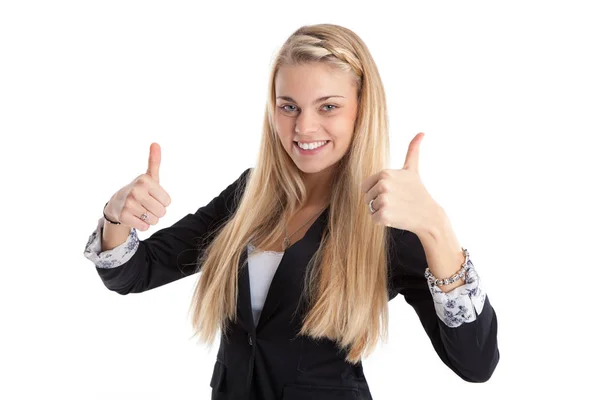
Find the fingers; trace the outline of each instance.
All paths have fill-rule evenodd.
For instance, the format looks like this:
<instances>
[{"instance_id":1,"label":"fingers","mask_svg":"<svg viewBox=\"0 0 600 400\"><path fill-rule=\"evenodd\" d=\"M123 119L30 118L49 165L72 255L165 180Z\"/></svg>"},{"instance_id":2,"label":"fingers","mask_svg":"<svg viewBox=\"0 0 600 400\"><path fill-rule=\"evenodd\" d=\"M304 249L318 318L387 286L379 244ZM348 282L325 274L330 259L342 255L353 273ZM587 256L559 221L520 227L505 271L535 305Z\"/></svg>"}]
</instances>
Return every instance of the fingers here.
<instances>
[{"instance_id":1,"label":"fingers","mask_svg":"<svg viewBox=\"0 0 600 400\"><path fill-rule=\"evenodd\" d=\"M155 199L158 204L163 208L169 206L171 202L171 199L167 192L157 183L149 182L149 186L147 190L148 195ZM159 208L155 209L149 210L156 213L164 212ZM156 203L151 202L147 205L151 206ZM162 215L159 216L162 217Z\"/></svg>"},{"instance_id":2,"label":"fingers","mask_svg":"<svg viewBox=\"0 0 600 400\"><path fill-rule=\"evenodd\" d=\"M161 149L158 143L152 143L150 147L150 151L149 155L147 173L151 178L157 182L159 182L159 170L161 159Z\"/></svg>"},{"instance_id":3,"label":"fingers","mask_svg":"<svg viewBox=\"0 0 600 400\"><path fill-rule=\"evenodd\" d=\"M166 206L159 201L150 194L147 194L144 198L140 199L138 203L141 205L141 213L136 215L141 216L145 211L149 217L145 221L151 225L155 225L158 221L158 219L162 218L166 213ZM150 215L156 218L156 222L150 219Z\"/></svg>"},{"instance_id":4,"label":"fingers","mask_svg":"<svg viewBox=\"0 0 600 400\"><path fill-rule=\"evenodd\" d=\"M135 228L141 231L144 231L148 229L150 225L156 225L160 218L141 203L147 204L152 202L145 199L142 203L132 198L126 199L126 201L119 219L124 224ZM140 218L144 213L148 216L145 221ZM157 205L153 205L150 207L156 209ZM153 198L152 201L157 202Z\"/></svg>"},{"instance_id":5,"label":"fingers","mask_svg":"<svg viewBox=\"0 0 600 400\"><path fill-rule=\"evenodd\" d=\"M145 211L149 218L145 221L158 220L156 216L152 215L139 204L137 206L133 206L123 209L121 215L119 219L122 224L132 227L140 231L144 231L149 228L149 224L143 221L139 218Z\"/></svg>"},{"instance_id":6,"label":"fingers","mask_svg":"<svg viewBox=\"0 0 600 400\"><path fill-rule=\"evenodd\" d=\"M166 207L171 203L171 199L167 192L159 185L159 171L161 159L161 149L158 143L153 142L150 147L147 171L135 180L133 188L129 193L121 211L120 220L122 223L143 231L148 230L150 225L156 225L160 219L166 214ZM142 217L145 213L147 216L144 221Z\"/></svg>"}]
</instances>

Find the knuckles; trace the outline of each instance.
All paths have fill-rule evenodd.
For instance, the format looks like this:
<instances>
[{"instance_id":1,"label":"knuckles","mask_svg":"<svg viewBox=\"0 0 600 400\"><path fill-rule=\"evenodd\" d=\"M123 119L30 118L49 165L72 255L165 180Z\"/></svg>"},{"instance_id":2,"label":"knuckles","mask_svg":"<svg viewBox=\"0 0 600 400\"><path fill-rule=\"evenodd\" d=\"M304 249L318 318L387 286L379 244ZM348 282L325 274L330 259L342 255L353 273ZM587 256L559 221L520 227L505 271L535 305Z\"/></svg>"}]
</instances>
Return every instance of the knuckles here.
<instances>
[{"instance_id":1,"label":"knuckles","mask_svg":"<svg viewBox=\"0 0 600 400\"><path fill-rule=\"evenodd\" d=\"M391 179L392 177L392 173L389 169L385 169L380 172L379 179L382 180Z\"/></svg>"}]
</instances>

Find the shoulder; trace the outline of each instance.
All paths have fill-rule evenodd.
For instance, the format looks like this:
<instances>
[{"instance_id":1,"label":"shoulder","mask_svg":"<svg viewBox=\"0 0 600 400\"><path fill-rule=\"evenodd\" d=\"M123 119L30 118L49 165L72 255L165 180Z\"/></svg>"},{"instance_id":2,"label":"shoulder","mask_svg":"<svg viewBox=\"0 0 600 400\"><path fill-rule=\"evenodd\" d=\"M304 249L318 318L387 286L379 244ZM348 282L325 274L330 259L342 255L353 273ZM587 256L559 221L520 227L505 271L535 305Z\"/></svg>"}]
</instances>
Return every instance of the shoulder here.
<instances>
[{"instance_id":1,"label":"shoulder","mask_svg":"<svg viewBox=\"0 0 600 400\"><path fill-rule=\"evenodd\" d=\"M227 189L230 191L238 192L241 189L245 187L248 180L250 174L253 169L254 168L248 167L250 168L247 168L236 178L234 182L230 183Z\"/></svg>"},{"instance_id":2,"label":"shoulder","mask_svg":"<svg viewBox=\"0 0 600 400\"><path fill-rule=\"evenodd\" d=\"M251 173L254 168L250 167L245 169L237 179L230 185L232 189L232 195L230 199L234 208L237 208L237 206L241 200L242 196L243 196Z\"/></svg>"}]
</instances>

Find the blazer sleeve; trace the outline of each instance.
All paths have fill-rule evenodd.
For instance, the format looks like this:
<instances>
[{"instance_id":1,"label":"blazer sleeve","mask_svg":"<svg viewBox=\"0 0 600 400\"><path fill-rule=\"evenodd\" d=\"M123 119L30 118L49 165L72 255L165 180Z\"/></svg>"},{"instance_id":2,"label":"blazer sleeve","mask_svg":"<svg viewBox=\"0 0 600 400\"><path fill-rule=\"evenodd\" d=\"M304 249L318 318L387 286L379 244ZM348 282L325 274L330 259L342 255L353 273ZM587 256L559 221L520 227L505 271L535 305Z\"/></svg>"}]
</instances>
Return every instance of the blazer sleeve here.
<instances>
[{"instance_id":1,"label":"blazer sleeve","mask_svg":"<svg viewBox=\"0 0 600 400\"><path fill-rule=\"evenodd\" d=\"M499 361L499 352L497 344L497 316L486 293L481 292L472 299L480 305L471 308L479 313L465 317L465 312L452 314L448 309L448 305L452 306L457 295L466 299L472 288L477 289L479 279L471 265L465 284L445 294L441 290L430 288L424 274L428 265L423 245L416 234L410 231L390 228L390 282L389 289L390 299L395 297L398 293L404 296L405 301L414 309L437 354L444 363L462 379L469 382L485 382L491 377ZM445 298L444 305L434 303ZM445 314L446 318L441 318L440 314ZM450 322L462 321L452 324Z\"/></svg>"},{"instance_id":2,"label":"blazer sleeve","mask_svg":"<svg viewBox=\"0 0 600 400\"><path fill-rule=\"evenodd\" d=\"M117 266L103 267L96 262L96 269L105 286L110 290L123 295L131 293L139 293L156 288L198 272L196 263L198 258L212 241L222 226L236 210L251 168L248 168L233 182L207 204L201 207L194 213L189 213L171 226L158 230L145 240L137 241L129 240L130 243L137 243L133 251L125 257L127 261Z\"/></svg>"}]
</instances>

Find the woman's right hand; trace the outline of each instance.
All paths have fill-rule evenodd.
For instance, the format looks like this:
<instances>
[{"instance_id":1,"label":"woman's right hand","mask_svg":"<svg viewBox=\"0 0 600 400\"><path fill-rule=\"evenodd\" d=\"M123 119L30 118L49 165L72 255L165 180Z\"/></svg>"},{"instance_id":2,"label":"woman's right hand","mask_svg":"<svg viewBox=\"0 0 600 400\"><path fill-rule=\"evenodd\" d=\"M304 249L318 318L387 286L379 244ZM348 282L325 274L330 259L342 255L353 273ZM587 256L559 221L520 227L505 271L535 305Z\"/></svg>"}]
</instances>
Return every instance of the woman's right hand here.
<instances>
[{"instance_id":1,"label":"woman's right hand","mask_svg":"<svg viewBox=\"0 0 600 400\"><path fill-rule=\"evenodd\" d=\"M156 225L160 219L166 214L166 208L171 202L170 195L159 185L159 169L161 158L161 151L160 146L156 143L151 143L147 172L137 177L129 184L122 188L112 196L104 211L107 217L113 221L119 222L123 225L135 228L141 231L147 230L150 225ZM146 222L140 219L141 215L145 213L148 215Z\"/></svg>"}]
</instances>

